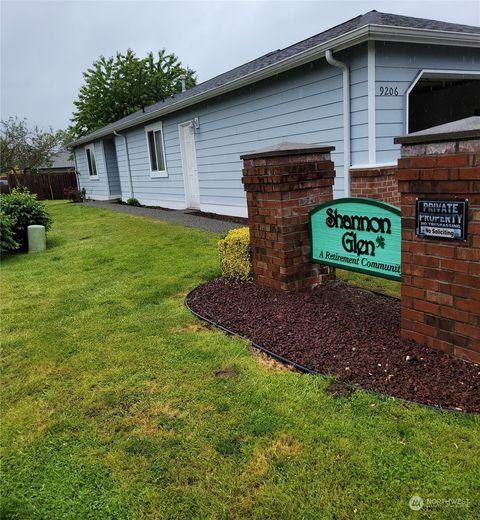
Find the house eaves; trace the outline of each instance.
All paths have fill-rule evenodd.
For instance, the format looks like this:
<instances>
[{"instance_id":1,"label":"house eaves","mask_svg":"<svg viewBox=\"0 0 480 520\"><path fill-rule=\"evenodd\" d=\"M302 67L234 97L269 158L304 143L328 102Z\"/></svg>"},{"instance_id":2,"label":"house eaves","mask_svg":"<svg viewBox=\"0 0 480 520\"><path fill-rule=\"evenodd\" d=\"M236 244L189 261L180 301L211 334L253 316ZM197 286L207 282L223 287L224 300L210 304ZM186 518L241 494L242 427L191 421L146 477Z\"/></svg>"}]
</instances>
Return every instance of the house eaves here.
<instances>
[{"instance_id":1,"label":"house eaves","mask_svg":"<svg viewBox=\"0 0 480 520\"><path fill-rule=\"evenodd\" d=\"M72 142L68 148L72 148L112 134L159 118L169 114L254 83L324 57L327 50L335 52L354 46L369 40L375 40L438 45L446 45L476 47L480 47L480 34L437 30L433 29L423 29L372 24L368 24L291 56L248 74L221 85L169 104L151 112L139 114L137 117L111 124Z\"/></svg>"},{"instance_id":2,"label":"house eaves","mask_svg":"<svg viewBox=\"0 0 480 520\"><path fill-rule=\"evenodd\" d=\"M414 29L394 26L376 25L373 24L369 26L369 35L370 39L386 41L391 41L409 43L416 43L438 45L480 47L480 35L476 33L470 33L446 31L442 31L430 29Z\"/></svg>"}]
</instances>

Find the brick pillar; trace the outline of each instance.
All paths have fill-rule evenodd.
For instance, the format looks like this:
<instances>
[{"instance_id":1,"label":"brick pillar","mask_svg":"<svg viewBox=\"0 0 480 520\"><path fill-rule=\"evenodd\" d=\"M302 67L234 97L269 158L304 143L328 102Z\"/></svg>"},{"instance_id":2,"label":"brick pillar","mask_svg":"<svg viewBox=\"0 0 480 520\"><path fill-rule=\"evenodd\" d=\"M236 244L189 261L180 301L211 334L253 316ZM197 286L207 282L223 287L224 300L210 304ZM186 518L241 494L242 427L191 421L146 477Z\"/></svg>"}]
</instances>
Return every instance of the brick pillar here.
<instances>
[{"instance_id":1,"label":"brick pillar","mask_svg":"<svg viewBox=\"0 0 480 520\"><path fill-rule=\"evenodd\" d=\"M316 206L333 198L334 166L329 154L335 148L290 143L283 144L241 157L244 162L243 176L242 180L247 196L254 283L287 291L297 291L314 287L324 282L335 278L334 269L310 262L310 244L308 212Z\"/></svg>"},{"instance_id":2,"label":"brick pillar","mask_svg":"<svg viewBox=\"0 0 480 520\"><path fill-rule=\"evenodd\" d=\"M415 341L474 362L480 362L480 117L465 120L471 128L473 120L477 120L477 130L461 131L462 125L458 122L431 129L435 133L428 135L415 134L394 140L402 144L401 157L398 162L398 175L402 215L402 278L401 323L402 335ZM416 237L415 211L417 198L437 199L467 199L469 207L468 218L468 236L466 242L454 240L443 240ZM459 131L451 132L452 124Z\"/></svg>"}]
</instances>

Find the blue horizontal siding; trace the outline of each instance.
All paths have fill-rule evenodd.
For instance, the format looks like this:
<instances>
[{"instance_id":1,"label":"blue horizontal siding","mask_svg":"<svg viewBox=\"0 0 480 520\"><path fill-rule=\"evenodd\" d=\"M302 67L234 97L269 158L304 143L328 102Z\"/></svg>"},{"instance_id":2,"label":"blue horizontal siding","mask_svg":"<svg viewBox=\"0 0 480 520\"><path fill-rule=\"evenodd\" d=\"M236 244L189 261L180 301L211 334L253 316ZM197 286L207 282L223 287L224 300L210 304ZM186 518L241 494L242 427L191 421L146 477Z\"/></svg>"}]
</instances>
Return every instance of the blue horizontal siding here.
<instances>
[{"instance_id":1,"label":"blue horizontal siding","mask_svg":"<svg viewBox=\"0 0 480 520\"><path fill-rule=\"evenodd\" d=\"M168 178L151 178L146 134L143 125L121 132L127 136L129 163L122 137L115 137L120 186L124 200L133 195L144 203L181 205L185 203L184 184L178 124L199 117L200 127L195 134L196 149L201 203L245 207L246 201L241 179L242 163L239 156L263 147L287 141L332 145L337 148L332 154L337 174L334 192L336 196L343 195L343 88L341 71L322 59L191 108L169 115L163 119L163 126ZM352 156L361 161L368 152L367 123L367 75L366 44L338 53L337 58L348 63L351 71L352 137ZM130 178L134 190L130 189Z\"/></svg>"},{"instance_id":2,"label":"blue horizontal siding","mask_svg":"<svg viewBox=\"0 0 480 520\"><path fill-rule=\"evenodd\" d=\"M130 195L135 197L145 204L150 205L161 205L170 202L180 204L184 203L183 186L183 174L180 168L171 166L168 153L166 158L167 178L152 178L150 174L150 166L146 136L144 127L138 127L124 132L127 138L133 191L131 194L127 160L123 138L116 137L117 149L119 160L120 179L122 187L122 197L125 201Z\"/></svg>"},{"instance_id":3,"label":"blue horizontal siding","mask_svg":"<svg viewBox=\"0 0 480 520\"><path fill-rule=\"evenodd\" d=\"M95 141L94 144L95 157L97 170L97 178L92 178L89 173L85 148L84 145L75 149L77 168L80 174L78 178L81 189L85 189L86 194L88 198L97 199L107 199L109 196L108 178L106 172L105 160L101 141Z\"/></svg>"},{"instance_id":4,"label":"blue horizontal siding","mask_svg":"<svg viewBox=\"0 0 480 520\"><path fill-rule=\"evenodd\" d=\"M332 154L337 174L334 190L335 197L343 195L343 92L341 71L327 64L325 60L317 61L165 117L163 126L168 178L151 178L147 142L144 127L139 126L125 131L129 146L130 177L123 137L115 137L119 175L118 180L124 200L133 194L144 203L171 205L178 208L185 204L184 183L178 125L198 116L201 125L195 136L201 203L245 207L245 196L241 180L242 163L240 155L284 141L289 141L332 145L337 148ZM399 154L398 146L393 144L393 138L405 132L406 110L405 93L422 69L463 70L480 70L480 50L387 42L376 42L375 68L376 140L376 163L395 162ZM350 66L351 137L351 164L368 164L368 86L367 43L336 53L336 57ZM103 154L96 153L99 181L89 181L83 149L77 151L77 162L80 170L85 172L81 180L90 195L104 196L108 191ZM399 96L380 96L380 86L398 88ZM110 190L116 189L117 184L110 182ZM131 193L129 176L133 185Z\"/></svg>"},{"instance_id":5,"label":"blue horizontal siding","mask_svg":"<svg viewBox=\"0 0 480 520\"><path fill-rule=\"evenodd\" d=\"M200 126L195 135L201 204L222 204L246 206L245 196L241 180L242 163L240 155L283 141L293 141L337 146L332 155L336 165L337 179L335 190L337 196L343 194L343 92L341 71L320 60L218 98L163 118L164 138L168 178L151 178L147 145L144 127L137 127L125 132L128 138L131 173L135 196L141 200L171 201L180 204L185 201L182 165L178 125L195 117L199 118ZM367 107L366 101L367 79L366 58L362 49L358 48L338 54L339 59L348 60L351 67L351 87L352 107L355 111L352 120L352 152L361 158L365 155L368 145L366 137ZM126 151L118 149L118 160L122 190L128 179L125 158L120 158Z\"/></svg>"},{"instance_id":6,"label":"blue horizontal siding","mask_svg":"<svg viewBox=\"0 0 480 520\"><path fill-rule=\"evenodd\" d=\"M467 48L388 42L376 42L376 146L378 163L395 163L399 156L399 150L400 146L393 143L393 138L406 133L406 108L407 104L406 93L422 69L480 71L480 50ZM380 96L380 86L398 88L399 96Z\"/></svg>"},{"instance_id":7,"label":"blue horizontal siding","mask_svg":"<svg viewBox=\"0 0 480 520\"><path fill-rule=\"evenodd\" d=\"M351 140L350 147L351 165L360 164L365 164L368 160L368 74L367 51L367 44L365 43L340 54L339 59L349 65L350 69L350 108L351 130ZM334 193L336 197L345 195L343 181L340 185L341 189L337 189L339 183L337 183ZM343 157L338 161L341 161L343 171ZM338 171L337 162L335 166Z\"/></svg>"}]
</instances>

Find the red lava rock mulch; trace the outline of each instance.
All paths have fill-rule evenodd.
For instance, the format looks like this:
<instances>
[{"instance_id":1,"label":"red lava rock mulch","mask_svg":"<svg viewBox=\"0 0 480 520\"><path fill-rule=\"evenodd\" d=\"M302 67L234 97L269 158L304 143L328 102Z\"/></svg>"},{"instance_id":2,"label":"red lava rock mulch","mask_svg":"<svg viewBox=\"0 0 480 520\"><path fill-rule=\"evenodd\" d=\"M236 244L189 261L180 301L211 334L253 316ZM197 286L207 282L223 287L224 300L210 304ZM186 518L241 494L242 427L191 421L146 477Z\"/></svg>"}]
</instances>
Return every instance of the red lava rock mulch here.
<instances>
[{"instance_id":1,"label":"red lava rock mulch","mask_svg":"<svg viewBox=\"0 0 480 520\"><path fill-rule=\"evenodd\" d=\"M471 412L480 412L480 367L400 337L400 304L398 300L382 296L338 282L327 284L310 292L288 293L244 283L217 279L206 283L193 291L188 300L189 307L201 316L217 323L233 332L248 338L255 343L298 364L323 374L331 374L341 381L358 385L365 389L425 404Z\"/></svg>"}]
</instances>

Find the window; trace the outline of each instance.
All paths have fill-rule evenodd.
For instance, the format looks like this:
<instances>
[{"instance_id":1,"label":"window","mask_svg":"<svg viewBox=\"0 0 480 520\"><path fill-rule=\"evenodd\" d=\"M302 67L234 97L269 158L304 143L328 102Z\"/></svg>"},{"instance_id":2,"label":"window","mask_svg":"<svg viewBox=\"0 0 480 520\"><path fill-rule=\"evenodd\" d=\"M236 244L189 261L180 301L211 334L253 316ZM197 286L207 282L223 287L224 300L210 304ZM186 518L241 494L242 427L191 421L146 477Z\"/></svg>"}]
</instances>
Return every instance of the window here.
<instances>
[{"instance_id":1,"label":"window","mask_svg":"<svg viewBox=\"0 0 480 520\"><path fill-rule=\"evenodd\" d=\"M97 177L97 171L94 146L92 143L91 145L85 146L85 150L86 154L88 168L90 177Z\"/></svg>"},{"instance_id":2,"label":"window","mask_svg":"<svg viewBox=\"0 0 480 520\"><path fill-rule=\"evenodd\" d=\"M151 176L167 176L164 145L162 124L160 122L156 124L145 127L150 161L151 172Z\"/></svg>"},{"instance_id":3,"label":"window","mask_svg":"<svg viewBox=\"0 0 480 520\"><path fill-rule=\"evenodd\" d=\"M480 86L480 77L479 73L436 71L422 71L410 88L407 92L408 100L408 132L410 133L453 121L480 114L480 98L478 94Z\"/></svg>"}]
</instances>

